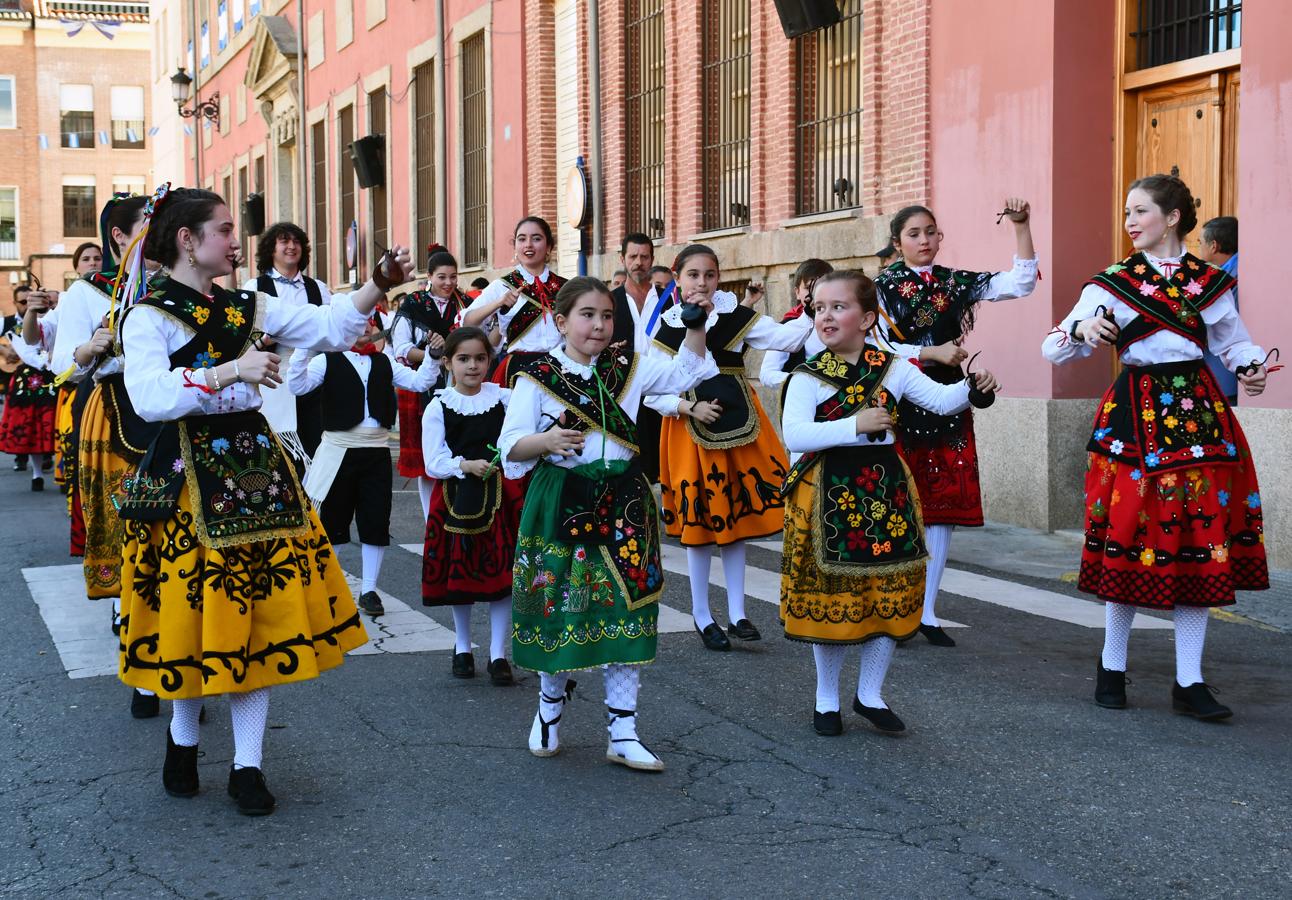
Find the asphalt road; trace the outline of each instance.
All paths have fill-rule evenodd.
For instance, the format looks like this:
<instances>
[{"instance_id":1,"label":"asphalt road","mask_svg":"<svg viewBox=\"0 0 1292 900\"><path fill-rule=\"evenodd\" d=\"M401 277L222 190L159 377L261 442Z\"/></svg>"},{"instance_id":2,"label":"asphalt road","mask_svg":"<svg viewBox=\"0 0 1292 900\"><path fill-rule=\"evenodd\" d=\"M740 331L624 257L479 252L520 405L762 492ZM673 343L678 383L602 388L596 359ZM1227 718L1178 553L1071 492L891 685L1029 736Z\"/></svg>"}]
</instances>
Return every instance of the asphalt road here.
<instances>
[{"instance_id":1,"label":"asphalt road","mask_svg":"<svg viewBox=\"0 0 1292 900\"><path fill-rule=\"evenodd\" d=\"M1099 631L972 600L944 595L938 611L971 627L955 631L960 647L942 651L917 640L898 650L885 695L911 728L901 739L882 737L848 711L842 738L820 738L811 729L814 677L810 651L778 636L771 604L749 601L766 638L725 655L705 652L694 635L668 634L643 679L640 718L643 737L669 766L661 775L636 773L606 763L600 678L586 676L562 723L562 754L536 759L524 749L538 684L531 674L510 690L449 677L450 651L359 656L317 680L273 691L264 767L280 809L264 820L237 816L224 790L232 748L226 701L211 700L203 730L202 793L191 801L168 798L159 784L167 718L136 722L127 715L129 692L112 677L68 678L21 569L66 564L66 526L57 492L35 493L0 460L0 599L6 614L0 634L0 894L24 897L744 897L893 896L916 897L1286 897L1292 880L1292 694L1286 674L1292 637L1281 631L1213 620L1203 670L1238 714L1229 724L1203 724L1171 714L1172 632L1136 631L1131 645L1131 710L1109 712L1091 703ZM416 599L419 558L393 547L382 575L381 588L406 599ZM419 541L416 493L397 494L396 542ZM685 582L672 575L664 603L688 610ZM1013 580L1076 596L1066 583L1009 575ZM779 555L753 547L749 564L776 570ZM357 572L355 548L341 548L343 566ZM981 553L974 569L993 575L991 553ZM857 670L854 656L844 670L844 696ZM714 588L715 613L725 621L722 591Z\"/></svg>"}]
</instances>

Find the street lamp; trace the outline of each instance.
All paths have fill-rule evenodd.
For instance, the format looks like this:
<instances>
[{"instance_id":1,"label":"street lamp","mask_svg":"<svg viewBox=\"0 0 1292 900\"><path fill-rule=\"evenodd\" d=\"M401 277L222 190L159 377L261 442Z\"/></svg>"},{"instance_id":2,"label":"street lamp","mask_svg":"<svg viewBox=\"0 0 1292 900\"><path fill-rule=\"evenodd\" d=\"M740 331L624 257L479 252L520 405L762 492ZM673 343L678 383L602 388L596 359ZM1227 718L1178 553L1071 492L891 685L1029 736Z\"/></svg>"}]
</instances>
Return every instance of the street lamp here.
<instances>
[{"instance_id":1,"label":"street lamp","mask_svg":"<svg viewBox=\"0 0 1292 900\"><path fill-rule=\"evenodd\" d=\"M213 122L218 129L220 123L219 92L214 93L208 100L198 102L191 108L184 107L190 96L193 80L187 73L184 67L180 67L176 73L171 76L172 90L172 96L177 105L178 114L185 118L201 116Z\"/></svg>"}]
</instances>

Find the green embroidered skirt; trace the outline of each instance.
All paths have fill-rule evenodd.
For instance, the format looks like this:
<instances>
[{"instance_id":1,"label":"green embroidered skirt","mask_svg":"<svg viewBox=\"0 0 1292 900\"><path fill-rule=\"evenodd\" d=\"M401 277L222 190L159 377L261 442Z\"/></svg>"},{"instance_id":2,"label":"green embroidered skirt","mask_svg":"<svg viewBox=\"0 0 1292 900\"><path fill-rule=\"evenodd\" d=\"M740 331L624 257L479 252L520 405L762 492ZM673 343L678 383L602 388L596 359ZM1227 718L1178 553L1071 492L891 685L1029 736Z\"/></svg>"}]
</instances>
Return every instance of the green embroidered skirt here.
<instances>
[{"instance_id":1,"label":"green embroidered skirt","mask_svg":"<svg viewBox=\"0 0 1292 900\"><path fill-rule=\"evenodd\" d=\"M656 504L636 459L587 464L567 469L542 461L530 480L519 528L513 583L513 662L524 668L549 674L606 665L650 663L656 656L658 604L663 585Z\"/></svg>"}]
</instances>

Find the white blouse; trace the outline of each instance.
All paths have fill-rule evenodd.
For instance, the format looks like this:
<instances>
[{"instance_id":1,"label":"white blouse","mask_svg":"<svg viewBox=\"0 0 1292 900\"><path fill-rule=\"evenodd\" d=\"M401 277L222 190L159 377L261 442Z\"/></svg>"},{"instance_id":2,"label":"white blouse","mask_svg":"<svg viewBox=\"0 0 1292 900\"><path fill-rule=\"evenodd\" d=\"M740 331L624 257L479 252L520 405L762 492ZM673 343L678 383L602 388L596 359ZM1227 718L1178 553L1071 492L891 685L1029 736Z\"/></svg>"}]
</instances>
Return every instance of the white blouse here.
<instances>
[{"instance_id":1,"label":"white blouse","mask_svg":"<svg viewBox=\"0 0 1292 900\"><path fill-rule=\"evenodd\" d=\"M94 364L93 360L86 366L77 365L74 355L76 348L88 342L108 314L110 307L110 299L86 281L76 281L63 295L58 308L62 313L52 355L53 368L60 373L69 369L74 370L69 380L76 382L82 381ZM125 366L119 356L108 356L94 370L94 380L98 381L108 376L121 372Z\"/></svg>"},{"instance_id":2,"label":"white blouse","mask_svg":"<svg viewBox=\"0 0 1292 900\"><path fill-rule=\"evenodd\" d=\"M483 382L477 395L469 396L462 394L452 387L440 391L431 401L423 415L422 428L422 447L427 477L437 479L462 478L466 475L459 466L465 457L453 455L447 442L444 418L445 407L461 415L477 415L487 412L499 404L508 405L512 391L491 382Z\"/></svg>"},{"instance_id":3,"label":"white blouse","mask_svg":"<svg viewBox=\"0 0 1292 900\"><path fill-rule=\"evenodd\" d=\"M398 317L390 334L390 344L396 361L404 365L410 365L408 361L408 352L419 346L412 323L405 317ZM428 369L432 372L431 385L438 379L443 360L432 357L428 351L418 369ZM434 298L442 315L448 301L438 296ZM427 349L422 345L420 349Z\"/></svg>"},{"instance_id":4,"label":"white blouse","mask_svg":"<svg viewBox=\"0 0 1292 900\"><path fill-rule=\"evenodd\" d=\"M500 309L478 324L483 328L491 319L496 320L503 337L502 349L508 351L531 352L547 352L562 345L563 340L551 313L545 312L514 345L508 342L507 329L511 320L524 306L535 301L523 294L510 309ZM481 309L505 296L512 289L501 279L497 279L484 289L462 315ZM533 285L536 277L521 265L515 269L524 279L526 284ZM541 277L544 282L549 278L550 270L545 268Z\"/></svg>"},{"instance_id":5,"label":"white blouse","mask_svg":"<svg viewBox=\"0 0 1292 900\"><path fill-rule=\"evenodd\" d=\"M1074 322L1092 318L1100 314L1099 305L1111 311L1119 327L1124 328L1140 314L1105 288L1091 284L1084 287L1075 306L1045 339L1041 349L1045 358L1055 365L1090 356L1095 350L1087 344L1071 339L1070 332ZM1249 363L1262 361L1265 354L1261 347L1253 343L1239 315L1232 291L1226 291L1201 312L1206 327L1208 348L1231 371ZM1173 332L1164 329L1129 346L1121 355L1121 362L1132 367L1203 359L1203 351L1193 342ZM1165 274L1164 264L1178 265L1182 256L1159 258L1145 255L1148 261L1160 273Z\"/></svg>"},{"instance_id":6,"label":"white blouse","mask_svg":"<svg viewBox=\"0 0 1292 900\"><path fill-rule=\"evenodd\" d=\"M283 388L298 396L314 390L322 385L326 374L327 359L325 355L306 350L293 353L284 378ZM434 376L428 368L414 370L396 361L388 347L383 353L391 362L393 383L395 387L416 392L426 391L434 382ZM364 417L356 427L371 428L381 428L381 424L369 413L367 387L372 368L372 355L346 350L341 354L356 371L364 388Z\"/></svg>"},{"instance_id":7,"label":"white blouse","mask_svg":"<svg viewBox=\"0 0 1292 900\"><path fill-rule=\"evenodd\" d=\"M868 434L856 432L855 414L829 422L815 422L817 408L836 394L838 389L809 374L799 372L790 375L782 416L784 442L793 463L803 452L820 451L835 447L881 445L894 443L893 432L885 431L882 439L872 440ZM916 366L900 356L895 356L881 384L897 400L907 397L915 404L942 415L957 413L969 407L969 388L967 380L949 385L939 384L922 373Z\"/></svg>"},{"instance_id":8,"label":"white blouse","mask_svg":"<svg viewBox=\"0 0 1292 900\"><path fill-rule=\"evenodd\" d=\"M759 314L741 339L725 349L737 351L746 346L756 349L791 352L803 348L808 337L813 331L813 318L801 316L786 323L778 323L768 316ZM714 309L707 318L706 328L712 328L717 322L720 315L734 311L739 304L735 294L719 290L713 297ZM661 394L646 401L649 407L664 416L677 416L681 397L674 394ZM675 327L682 327L681 316L682 304L674 304L661 317L666 323ZM669 352L657 344L651 344L650 356L667 358Z\"/></svg>"},{"instance_id":9,"label":"white blouse","mask_svg":"<svg viewBox=\"0 0 1292 900\"><path fill-rule=\"evenodd\" d=\"M18 317L15 323L15 329L8 333L10 340L11 347L24 365L41 370L52 371L50 356L43 338L36 344L29 344L25 337L16 333L21 327L23 317ZM44 319L57 312L57 308L46 313L36 320L38 329L43 334L43 325Z\"/></svg>"},{"instance_id":10,"label":"white blouse","mask_svg":"<svg viewBox=\"0 0 1292 900\"><path fill-rule=\"evenodd\" d=\"M1012 270L995 273L977 299L992 302L1021 298L1029 295L1034 291L1038 278L1038 258L1024 259L1014 256ZM923 345L902 343L895 340L882 315L880 321L884 347L899 356L910 359L918 359ZM912 271L922 276L933 270L934 265L912 267ZM879 305L891 319L892 315L884 301L883 292L879 292Z\"/></svg>"},{"instance_id":11,"label":"white blouse","mask_svg":"<svg viewBox=\"0 0 1292 900\"><path fill-rule=\"evenodd\" d=\"M684 345L673 358L638 355L635 370L618 403L635 422L643 397L659 394L679 394L718 374L718 369L709 353L699 357ZM566 407L539 387L530 377L520 377L512 391L499 444L506 478L521 478L536 465L537 459L518 461L510 460L510 452L519 440L542 431L565 412ZM632 457L632 452L614 440L606 440L605 433L597 429L586 431L582 452L569 457L550 455L547 459L556 464L568 468L602 460L626 460ZM591 376L592 366L575 363L559 349L550 352L565 371L587 378Z\"/></svg>"},{"instance_id":12,"label":"white blouse","mask_svg":"<svg viewBox=\"0 0 1292 900\"><path fill-rule=\"evenodd\" d=\"M125 371L125 385L140 417L147 421L168 421L186 416L258 409L262 401L257 386L237 381L215 393L207 391L205 378L199 370L169 366L169 355L192 341L194 331L164 313L145 305L131 309L121 325L121 340L128 366ZM334 295L331 304L317 307L309 305L293 306L268 295L258 294L257 308L261 332L286 345L321 350L348 349L364 332L369 318L355 308L349 295Z\"/></svg>"},{"instance_id":13,"label":"white blouse","mask_svg":"<svg viewBox=\"0 0 1292 900\"><path fill-rule=\"evenodd\" d=\"M790 373L783 371L783 367L791 356L791 352L780 350L769 350L764 353L763 361L760 367L759 380L766 387L778 387L788 379ZM826 348L814 329L807 333L805 342L802 348L807 358L811 358ZM810 316L804 314L798 318L807 318L811 320Z\"/></svg>"}]
</instances>

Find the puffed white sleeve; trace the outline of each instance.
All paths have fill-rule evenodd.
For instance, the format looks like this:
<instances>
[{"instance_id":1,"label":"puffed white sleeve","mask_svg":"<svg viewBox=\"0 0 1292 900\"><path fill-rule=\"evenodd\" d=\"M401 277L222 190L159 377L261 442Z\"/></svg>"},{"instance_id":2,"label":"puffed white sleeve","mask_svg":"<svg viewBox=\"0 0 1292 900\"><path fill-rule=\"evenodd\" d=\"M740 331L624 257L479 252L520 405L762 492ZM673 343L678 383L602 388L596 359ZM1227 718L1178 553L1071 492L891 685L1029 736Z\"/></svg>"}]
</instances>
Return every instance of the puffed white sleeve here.
<instances>
[{"instance_id":1,"label":"puffed white sleeve","mask_svg":"<svg viewBox=\"0 0 1292 900\"><path fill-rule=\"evenodd\" d=\"M326 356L307 350L295 350L291 355L281 388L288 390L294 395L300 396L316 389L322 384L326 371Z\"/></svg>"},{"instance_id":2,"label":"puffed white sleeve","mask_svg":"<svg viewBox=\"0 0 1292 900\"><path fill-rule=\"evenodd\" d=\"M542 391L532 379L523 376L517 379L509 400L498 444L504 476L513 479L522 478L536 466L538 458L520 461L510 459L512 448L522 439L540 432L540 423L542 416Z\"/></svg>"},{"instance_id":3,"label":"puffed white sleeve","mask_svg":"<svg viewBox=\"0 0 1292 900\"><path fill-rule=\"evenodd\" d=\"M49 354L43 348L41 344L30 344L21 337L15 337L10 340L12 348L22 362L29 367L45 370L50 368Z\"/></svg>"},{"instance_id":4,"label":"puffed white sleeve","mask_svg":"<svg viewBox=\"0 0 1292 900\"><path fill-rule=\"evenodd\" d=\"M393 350L393 359L397 362L407 365L408 352L417 346L414 336L412 324L406 317L400 317L393 327L390 340Z\"/></svg>"},{"instance_id":5,"label":"puffed white sleeve","mask_svg":"<svg viewBox=\"0 0 1292 900\"><path fill-rule=\"evenodd\" d=\"M790 353L778 350L767 350L764 355L759 372L759 380L766 387L778 387L786 381L789 373L783 371L784 364L789 360Z\"/></svg>"},{"instance_id":6,"label":"puffed white sleeve","mask_svg":"<svg viewBox=\"0 0 1292 900\"><path fill-rule=\"evenodd\" d=\"M813 452L855 443L857 435L855 417L850 415L834 421L820 422L815 420L818 403L818 380L804 373L795 373L790 376L783 407L782 426L786 450L793 453Z\"/></svg>"},{"instance_id":7,"label":"puffed white sleeve","mask_svg":"<svg viewBox=\"0 0 1292 900\"><path fill-rule=\"evenodd\" d=\"M1202 317L1207 329L1208 349L1221 360L1230 371L1251 363L1260 363L1266 355L1261 347L1253 343L1237 309L1231 289L1202 311Z\"/></svg>"},{"instance_id":8,"label":"puffed white sleeve","mask_svg":"<svg viewBox=\"0 0 1292 900\"><path fill-rule=\"evenodd\" d=\"M1011 270L994 274L981 294L980 299L992 302L1018 298L1028 296L1034 291L1038 278L1038 270L1039 262L1038 258L1024 259L1015 256Z\"/></svg>"},{"instance_id":9,"label":"puffed white sleeve","mask_svg":"<svg viewBox=\"0 0 1292 900\"><path fill-rule=\"evenodd\" d=\"M124 376L126 388L138 414L146 421L168 421L195 414L212 414L256 407L260 399L253 386L238 381L214 393L207 386L203 370L169 366L168 334L182 329L161 313L144 305L133 308L121 324L121 341L127 363Z\"/></svg>"},{"instance_id":10,"label":"puffed white sleeve","mask_svg":"<svg viewBox=\"0 0 1292 900\"><path fill-rule=\"evenodd\" d=\"M1060 365L1075 359L1089 357L1095 349L1083 342L1073 340L1070 334L1071 328L1075 322L1091 318L1097 314L1099 305L1111 306L1113 300L1106 291L1096 285L1087 285L1082 291L1075 306L1053 330L1046 336L1041 348L1043 356L1053 364Z\"/></svg>"},{"instance_id":11,"label":"puffed white sleeve","mask_svg":"<svg viewBox=\"0 0 1292 900\"><path fill-rule=\"evenodd\" d=\"M364 332L369 317L355 308L350 295L336 295L330 303L319 306L307 304L292 306L266 294L260 294L258 301L264 305L265 311L261 330L278 342L293 347L327 351L348 349Z\"/></svg>"},{"instance_id":12,"label":"puffed white sleeve","mask_svg":"<svg viewBox=\"0 0 1292 900\"><path fill-rule=\"evenodd\" d=\"M425 364L416 369L410 368L394 358L393 351L388 350L387 355L392 361L392 378L396 387L419 393L427 390L434 384L438 371L438 366Z\"/></svg>"},{"instance_id":13,"label":"puffed white sleeve","mask_svg":"<svg viewBox=\"0 0 1292 900\"><path fill-rule=\"evenodd\" d=\"M939 415L948 415L962 411L970 405L968 399L969 387L967 379L948 385L939 384L928 377L913 364L903 359L894 358L884 384L900 399L907 399L915 404Z\"/></svg>"},{"instance_id":14,"label":"puffed white sleeve","mask_svg":"<svg viewBox=\"0 0 1292 900\"><path fill-rule=\"evenodd\" d=\"M792 352L802 349L814 326L814 320L805 314L785 323L778 323L766 316L760 315L743 337L743 343L756 349L785 351Z\"/></svg>"},{"instance_id":15,"label":"puffed white sleeve","mask_svg":"<svg viewBox=\"0 0 1292 900\"><path fill-rule=\"evenodd\" d=\"M436 479L461 478L465 475L460 467L462 457L453 455L446 440L442 403L437 398L431 401L423 415L422 428L422 447L427 477Z\"/></svg>"},{"instance_id":16,"label":"puffed white sleeve","mask_svg":"<svg viewBox=\"0 0 1292 900\"><path fill-rule=\"evenodd\" d=\"M644 355L638 358L638 376L641 380L642 396L647 397L656 395L675 396L690 390L702 382L719 374L718 368L711 355L707 352L702 356L696 354L684 344L672 358Z\"/></svg>"},{"instance_id":17,"label":"puffed white sleeve","mask_svg":"<svg viewBox=\"0 0 1292 900\"><path fill-rule=\"evenodd\" d=\"M643 403L661 416L670 417L677 417L682 398L675 393L662 393L650 394L643 391ZM641 366L647 359L667 364L671 362L672 356L658 344L653 342L637 363Z\"/></svg>"},{"instance_id":18,"label":"puffed white sleeve","mask_svg":"<svg viewBox=\"0 0 1292 900\"><path fill-rule=\"evenodd\" d=\"M500 298L507 292L507 287L500 279L496 279L485 288L481 292L459 315L460 322L464 322L466 316L480 311ZM478 327L484 327L488 321L498 317L498 310L474 324Z\"/></svg>"},{"instance_id":19,"label":"puffed white sleeve","mask_svg":"<svg viewBox=\"0 0 1292 900\"><path fill-rule=\"evenodd\" d=\"M57 372L73 370L70 380L79 382L88 373L90 366L80 366L75 359L75 349L90 340L97 325L77 285L73 285L64 296L59 308L64 310L56 335L51 357L51 368Z\"/></svg>"}]
</instances>

